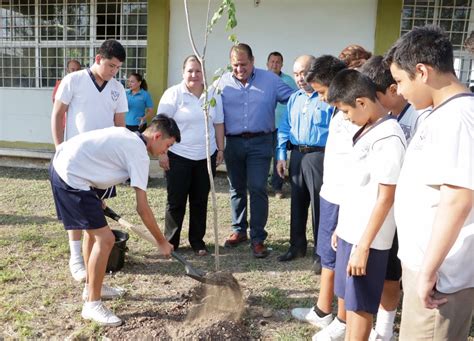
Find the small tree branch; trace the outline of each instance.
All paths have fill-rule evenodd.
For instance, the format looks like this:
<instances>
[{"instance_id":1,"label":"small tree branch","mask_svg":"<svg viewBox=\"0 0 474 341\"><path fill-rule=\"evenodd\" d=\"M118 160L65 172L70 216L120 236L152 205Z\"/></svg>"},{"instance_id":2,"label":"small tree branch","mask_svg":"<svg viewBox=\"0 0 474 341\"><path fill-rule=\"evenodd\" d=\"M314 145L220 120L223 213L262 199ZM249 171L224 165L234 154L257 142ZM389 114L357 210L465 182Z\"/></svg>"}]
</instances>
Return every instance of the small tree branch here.
<instances>
[{"instance_id":1,"label":"small tree branch","mask_svg":"<svg viewBox=\"0 0 474 341\"><path fill-rule=\"evenodd\" d=\"M190 19L189 17L188 2L187 0L184 0L184 6L186 19L187 25L188 34L191 44L194 54L201 60L202 57L201 56L197 50L197 49L193 36L191 28Z\"/></svg>"}]
</instances>

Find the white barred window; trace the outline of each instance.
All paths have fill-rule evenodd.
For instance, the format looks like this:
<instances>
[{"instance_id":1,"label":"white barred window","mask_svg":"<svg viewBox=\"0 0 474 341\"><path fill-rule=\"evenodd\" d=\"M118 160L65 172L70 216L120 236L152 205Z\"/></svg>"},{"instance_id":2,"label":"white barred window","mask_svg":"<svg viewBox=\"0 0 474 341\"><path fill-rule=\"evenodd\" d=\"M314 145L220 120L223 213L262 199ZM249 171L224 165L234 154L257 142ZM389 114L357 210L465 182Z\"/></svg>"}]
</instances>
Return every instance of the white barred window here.
<instances>
[{"instance_id":1,"label":"white barred window","mask_svg":"<svg viewBox=\"0 0 474 341\"><path fill-rule=\"evenodd\" d=\"M138 72L144 75L146 71L147 19L147 0L0 0L0 87L53 87L58 79L63 78L68 60L77 58L85 68L93 64L95 55L102 42L107 39L118 39L126 49L127 57L117 77L123 83L130 72Z\"/></svg>"},{"instance_id":2,"label":"white barred window","mask_svg":"<svg viewBox=\"0 0 474 341\"><path fill-rule=\"evenodd\" d=\"M472 5L472 0L404 0L401 22L401 36L414 27L430 24L434 24L440 26L446 33L450 39L454 49L454 65L456 73L460 80L467 85L474 85L474 68L473 57L464 47L465 40L469 37L469 33L474 30L474 15Z\"/></svg>"}]
</instances>

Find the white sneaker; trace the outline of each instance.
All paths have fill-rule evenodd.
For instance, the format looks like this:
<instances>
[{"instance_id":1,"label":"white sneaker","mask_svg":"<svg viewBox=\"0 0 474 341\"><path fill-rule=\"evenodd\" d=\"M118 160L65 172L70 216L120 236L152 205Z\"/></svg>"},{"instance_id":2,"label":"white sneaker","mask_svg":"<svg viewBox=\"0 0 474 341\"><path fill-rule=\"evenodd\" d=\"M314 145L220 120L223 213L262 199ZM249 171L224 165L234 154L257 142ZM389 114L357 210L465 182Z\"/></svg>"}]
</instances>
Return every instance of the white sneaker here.
<instances>
[{"instance_id":1,"label":"white sneaker","mask_svg":"<svg viewBox=\"0 0 474 341\"><path fill-rule=\"evenodd\" d=\"M294 318L301 321L307 322L313 325L322 329L328 326L333 320L332 314L329 314L323 317L319 317L315 311L314 312L314 308L295 308L291 310L291 313Z\"/></svg>"},{"instance_id":2,"label":"white sneaker","mask_svg":"<svg viewBox=\"0 0 474 341\"><path fill-rule=\"evenodd\" d=\"M105 284L103 284L101 290L101 299L106 299L104 300L117 298L123 296L126 292L126 290L122 288L118 287L114 288ZM87 283L84 287L82 295L82 299L87 302L89 294L88 287Z\"/></svg>"},{"instance_id":3,"label":"white sneaker","mask_svg":"<svg viewBox=\"0 0 474 341\"><path fill-rule=\"evenodd\" d=\"M389 337L390 338L385 338L376 332L375 329L371 329L371 330L368 341L390 341L394 340L393 336Z\"/></svg>"},{"instance_id":4,"label":"white sneaker","mask_svg":"<svg viewBox=\"0 0 474 341\"><path fill-rule=\"evenodd\" d=\"M344 341L345 338L346 324L342 323L336 318L335 318L328 326L317 333L312 337L312 341Z\"/></svg>"},{"instance_id":5,"label":"white sneaker","mask_svg":"<svg viewBox=\"0 0 474 341\"><path fill-rule=\"evenodd\" d=\"M75 281L82 282L86 279L86 272L84 264L82 257L81 259L77 260L70 259L69 264L70 272Z\"/></svg>"},{"instance_id":6,"label":"white sneaker","mask_svg":"<svg viewBox=\"0 0 474 341\"><path fill-rule=\"evenodd\" d=\"M101 325L108 326L119 326L122 324L122 320L118 317L101 302L90 304L88 301L83 306L81 315L84 319L88 320L92 320L96 322Z\"/></svg>"}]
</instances>

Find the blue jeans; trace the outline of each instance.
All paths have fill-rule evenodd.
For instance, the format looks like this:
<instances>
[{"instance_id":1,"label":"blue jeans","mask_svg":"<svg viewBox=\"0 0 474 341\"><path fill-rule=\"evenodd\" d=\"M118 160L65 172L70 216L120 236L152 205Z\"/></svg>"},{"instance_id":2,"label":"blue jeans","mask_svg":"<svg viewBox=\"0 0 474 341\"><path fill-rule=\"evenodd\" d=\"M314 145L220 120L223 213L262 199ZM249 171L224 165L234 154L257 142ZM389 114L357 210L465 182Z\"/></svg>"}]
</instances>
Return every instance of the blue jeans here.
<instances>
[{"instance_id":1,"label":"blue jeans","mask_svg":"<svg viewBox=\"0 0 474 341\"><path fill-rule=\"evenodd\" d=\"M250 236L252 243L256 243L263 242L267 236L265 229L268 214L267 177L268 179L270 165L273 154L273 142L272 133L264 135L250 138L234 137L226 137L225 159L230 189L232 217L232 231L241 234L245 234L249 225L247 218L247 189L250 195Z\"/></svg>"},{"instance_id":2,"label":"blue jeans","mask_svg":"<svg viewBox=\"0 0 474 341\"><path fill-rule=\"evenodd\" d=\"M273 134L273 154L274 152L273 159L273 163L272 161L273 167L273 171L271 179L271 185L273 190L276 191L281 191L283 186L284 180L284 179L279 176L277 170L277 159L276 154L277 140L277 136L278 130L276 130Z\"/></svg>"}]
</instances>

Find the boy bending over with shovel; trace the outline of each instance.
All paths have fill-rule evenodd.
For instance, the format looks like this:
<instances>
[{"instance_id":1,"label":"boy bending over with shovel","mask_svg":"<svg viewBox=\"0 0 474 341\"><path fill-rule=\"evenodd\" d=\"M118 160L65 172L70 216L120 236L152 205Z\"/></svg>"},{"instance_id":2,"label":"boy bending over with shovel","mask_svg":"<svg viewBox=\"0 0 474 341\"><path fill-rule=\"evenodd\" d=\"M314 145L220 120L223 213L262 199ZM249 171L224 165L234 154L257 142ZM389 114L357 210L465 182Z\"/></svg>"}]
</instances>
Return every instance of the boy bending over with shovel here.
<instances>
[{"instance_id":1,"label":"boy bending over with shovel","mask_svg":"<svg viewBox=\"0 0 474 341\"><path fill-rule=\"evenodd\" d=\"M77 229L84 230L83 253L87 274L83 297L85 301L82 311L82 318L92 320L102 325L117 326L122 324L122 320L115 315L101 302L101 298L119 297L120 291L103 284L108 258L115 242L115 238L105 218L101 201L92 188L104 189L123 182L130 178L130 184L136 191L137 211L146 227L157 241L161 254L169 258L173 248L164 237L158 226L148 202L146 192L150 160L147 152L154 156L165 153L172 144L180 141L180 131L175 121L162 113L153 119L151 125L141 134L122 127L113 127L91 131L76 136L58 146L50 168L50 179L58 218L62 221L66 230Z\"/></svg>"}]
</instances>

